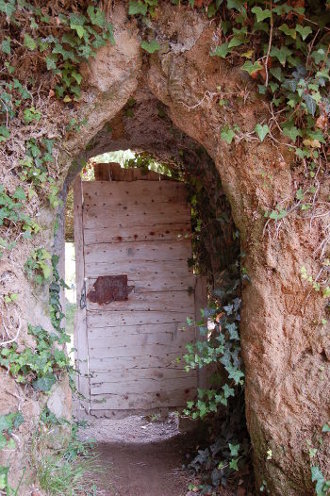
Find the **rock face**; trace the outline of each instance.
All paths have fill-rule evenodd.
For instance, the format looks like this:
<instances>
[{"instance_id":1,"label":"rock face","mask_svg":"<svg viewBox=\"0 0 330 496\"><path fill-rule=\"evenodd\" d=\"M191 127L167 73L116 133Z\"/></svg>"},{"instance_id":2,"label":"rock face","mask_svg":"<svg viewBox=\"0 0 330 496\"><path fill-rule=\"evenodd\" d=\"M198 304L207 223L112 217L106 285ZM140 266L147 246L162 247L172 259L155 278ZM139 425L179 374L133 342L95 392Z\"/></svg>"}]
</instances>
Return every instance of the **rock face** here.
<instances>
[{"instance_id":1,"label":"rock face","mask_svg":"<svg viewBox=\"0 0 330 496\"><path fill-rule=\"evenodd\" d=\"M246 415L253 448L257 487L265 480L270 494L277 496L291 496L312 495L307 443L312 441L328 418L324 402L326 371L326 338L320 324L323 317L324 303L320 295L312 291L300 279L301 266L305 266L309 273L318 273L317 264L313 254L320 244L325 218L320 217L312 222L299 219L294 212L279 224L265 229L264 213L283 201L294 200L296 191L292 160L285 142L275 145L266 139L262 144L251 135L256 124L267 117L268 106L257 93L254 85L239 70L208 56L216 35L210 22L199 13L185 8L175 9L164 3L157 19L152 22L152 28L163 49L150 57L142 54L137 26L134 20L127 19L125 5L118 5L112 13L116 45L103 48L84 70L87 82L76 118L88 117L88 122L77 135L68 138L59 151L57 164L61 179L67 185L81 167L80 160L101 152L128 147L166 154L175 148L177 142L162 132L162 121L157 119L155 102L161 102L173 124L191 139L203 146L215 163L241 236L241 248L245 253L244 266L252 282L244 289L241 333L242 347L246 371ZM130 97L142 105L139 119L125 120L121 111ZM220 138L222 126L235 124L240 128L239 138L229 145ZM42 234L45 245L60 250L64 235L59 230L56 239L46 231ZM36 323L39 317L34 306L26 306L26 319ZM59 394L48 401L55 412L62 411ZM223 94L230 104L220 108L216 100ZM46 310L40 304L37 311L45 316ZM266 460L268 450L272 451L272 460ZM105 124L113 122L112 133ZM44 219L54 214L45 211Z\"/></svg>"},{"instance_id":2,"label":"rock face","mask_svg":"<svg viewBox=\"0 0 330 496\"><path fill-rule=\"evenodd\" d=\"M63 419L70 422L72 418L72 399L70 385L67 377L62 380L54 385L49 393L49 397L47 401L47 406L50 412L55 415L59 419Z\"/></svg>"}]
</instances>

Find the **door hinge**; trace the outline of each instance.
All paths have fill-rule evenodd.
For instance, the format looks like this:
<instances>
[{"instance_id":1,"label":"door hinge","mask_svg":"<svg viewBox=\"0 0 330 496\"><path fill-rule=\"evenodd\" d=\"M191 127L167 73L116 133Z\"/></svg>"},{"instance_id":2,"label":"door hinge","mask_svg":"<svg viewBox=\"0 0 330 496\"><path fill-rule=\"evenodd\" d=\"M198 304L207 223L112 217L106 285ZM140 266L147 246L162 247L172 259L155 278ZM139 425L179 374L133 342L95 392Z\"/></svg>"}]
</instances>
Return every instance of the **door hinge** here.
<instances>
[{"instance_id":1,"label":"door hinge","mask_svg":"<svg viewBox=\"0 0 330 496\"><path fill-rule=\"evenodd\" d=\"M84 280L83 286L81 291L80 300L80 309L83 310L86 306L86 277Z\"/></svg>"}]
</instances>

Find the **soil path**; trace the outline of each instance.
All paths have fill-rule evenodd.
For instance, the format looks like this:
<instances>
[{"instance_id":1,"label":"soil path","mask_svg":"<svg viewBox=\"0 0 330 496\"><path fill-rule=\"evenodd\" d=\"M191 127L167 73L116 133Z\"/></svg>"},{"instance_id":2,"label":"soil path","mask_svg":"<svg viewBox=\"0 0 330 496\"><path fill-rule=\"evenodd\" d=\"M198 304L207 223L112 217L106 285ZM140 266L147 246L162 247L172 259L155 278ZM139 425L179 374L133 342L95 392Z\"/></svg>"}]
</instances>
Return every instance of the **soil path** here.
<instances>
[{"instance_id":1,"label":"soil path","mask_svg":"<svg viewBox=\"0 0 330 496\"><path fill-rule=\"evenodd\" d=\"M149 422L143 417L134 416L121 420L95 419L83 433L82 438L94 438L97 442L97 452L102 472L97 475L97 485L104 496L185 496L188 491L188 474L181 467L190 442L191 436L180 432L175 417L170 418L163 422Z\"/></svg>"},{"instance_id":2,"label":"soil path","mask_svg":"<svg viewBox=\"0 0 330 496\"><path fill-rule=\"evenodd\" d=\"M182 462L182 454L180 449L183 440L179 437L172 440L149 444L112 444L108 443L100 444L97 451L100 455L105 472L99 476L99 486L104 492L104 496L186 496L188 483L179 467Z\"/></svg>"}]
</instances>

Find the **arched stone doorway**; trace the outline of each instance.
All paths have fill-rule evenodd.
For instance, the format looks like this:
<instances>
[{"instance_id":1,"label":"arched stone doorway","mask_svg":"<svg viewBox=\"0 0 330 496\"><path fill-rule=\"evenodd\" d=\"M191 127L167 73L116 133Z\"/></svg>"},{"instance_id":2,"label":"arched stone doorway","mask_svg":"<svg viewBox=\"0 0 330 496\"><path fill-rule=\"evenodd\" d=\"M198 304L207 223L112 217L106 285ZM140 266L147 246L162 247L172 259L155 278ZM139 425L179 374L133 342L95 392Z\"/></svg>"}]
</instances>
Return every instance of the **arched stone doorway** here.
<instances>
[{"instance_id":1,"label":"arched stone doorway","mask_svg":"<svg viewBox=\"0 0 330 496\"><path fill-rule=\"evenodd\" d=\"M209 48L212 43L213 27L192 12L186 11L192 31L186 32L179 16L172 18L173 10L165 7L158 25L160 31L168 21L178 40L168 52L156 54L145 61L141 53L134 24L121 24L122 7L118 7L116 30L117 45L113 47L102 48L86 70L90 88L82 105L81 116L88 116L88 122L78 138L66 145L71 154L89 142L69 176L82 166L78 162L105 150L105 143L113 143L117 149L125 149L124 143L134 141L137 147L142 143L146 150L156 136L157 152L161 155L167 147L159 125L154 125L155 115L137 122L136 118L123 125L119 112L130 98L145 100L145 109L153 98L165 106L167 116L179 129L204 146L216 165L241 236L241 249L246 255L244 266L252 282L244 290L241 334L246 373L246 389L247 419L252 441L258 481L274 480L269 487L273 494L299 494L301 484L306 484L304 444L301 434L302 430L310 431L316 423L307 404L322 394L316 376L309 376L309 400L293 386L300 381L306 382L305 374L312 361L322 362L322 356L310 348L310 330L306 322L321 309L321 300L310 300L303 317L301 311L306 294L299 283L300 268L310 256L307 247L300 243L302 226L296 219L288 220L279 237L272 231L264 231L264 214L283 199L294 197L294 177L290 169L291 156L285 143L276 145L266 141L261 143L250 134L258 121L267 116L267 107L243 73L209 57ZM240 131L230 146L221 139L221 130L227 124L239 126ZM219 107L217 100L224 92L231 103L225 108ZM265 463L267 449L272 449L274 462L271 466ZM112 137L110 120L117 113L116 135ZM161 35L170 39L170 31ZM298 417L301 429L295 428ZM296 459L293 470L292 455ZM139 127L134 135L133 126Z\"/></svg>"},{"instance_id":2,"label":"arched stone doorway","mask_svg":"<svg viewBox=\"0 0 330 496\"><path fill-rule=\"evenodd\" d=\"M167 115L178 128L204 146L215 163L231 206L235 222L241 233L241 248L246 254L244 267L252 282L244 289L241 336L246 370L247 419L252 441L258 484L265 478L272 494L312 494L306 440L312 437L327 419L323 399L323 382L319 380L319 371L326 361L325 338L319 331L319 323L322 319L323 300L319 294L308 295L299 277L302 266L316 267L313 255L322 224L321 219L308 225L294 215L287 218L277 229L265 229L264 213L282 202L295 197L295 175L291 168L292 158L282 137L276 135L273 142L265 140L262 144L252 135L255 124L267 116L268 110L252 83L238 70L208 57L214 34L209 20L187 9L184 14L189 22L184 24L182 11L173 11L170 5L165 5L153 27L169 47L145 60L140 47L139 33L135 21L127 19L125 5L117 5L113 13L116 45L100 49L95 60L85 68L86 84L77 114L73 112L80 122L87 118L87 122L75 137L68 134L60 149L56 166L63 181L73 160L64 190L90 154L101 150L103 136L112 142L113 137L107 125L136 93L147 88L165 106ZM26 320L47 326L48 319L42 302L35 303L28 283L24 284ZM45 209L43 219L45 227L41 236L48 247L52 245L54 213ZM240 128L230 145L221 139L222 128L236 125ZM61 234L59 230L54 240L56 247L61 250ZM224 94L230 103L220 108L218 100ZM146 140L150 131L144 122L142 130ZM265 462L268 449L272 452L272 463ZM163 143L161 134L157 143Z\"/></svg>"}]
</instances>

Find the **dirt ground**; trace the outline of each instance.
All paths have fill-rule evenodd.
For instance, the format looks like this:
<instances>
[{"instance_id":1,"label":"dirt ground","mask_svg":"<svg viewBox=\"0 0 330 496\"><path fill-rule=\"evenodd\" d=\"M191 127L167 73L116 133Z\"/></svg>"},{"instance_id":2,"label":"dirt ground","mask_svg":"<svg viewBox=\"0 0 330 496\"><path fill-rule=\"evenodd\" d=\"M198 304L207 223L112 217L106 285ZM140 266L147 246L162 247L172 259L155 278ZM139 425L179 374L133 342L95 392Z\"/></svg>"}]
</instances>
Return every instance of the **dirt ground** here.
<instances>
[{"instance_id":1,"label":"dirt ground","mask_svg":"<svg viewBox=\"0 0 330 496\"><path fill-rule=\"evenodd\" d=\"M119 420L105 419L96 419L90 422L88 427L82 433L81 437L88 439L94 438L97 443L96 452L99 457L100 473L96 475L97 485L104 496L184 496L188 493L189 474L181 468L187 451L191 445L191 436L186 432L180 432L176 417L173 415L163 421L153 422L141 416L134 416Z\"/></svg>"},{"instance_id":2,"label":"dirt ground","mask_svg":"<svg viewBox=\"0 0 330 496\"><path fill-rule=\"evenodd\" d=\"M102 418L94 418L88 421L88 426L80 432L81 439L96 441L97 471L92 477L97 488L94 494L98 496L196 496L196 492L189 490L189 484L198 485L198 481L185 467L190 461L192 454L196 452L199 434L195 422L179 420L176 415L171 413L164 419L145 417L136 415L117 420ZM224 489L218 489L217 496L244 496L248 494L242 486L236 490Z\"/></svg>"},{"instance_id":3,"label":"dirt ground","mask_svg":"<svg viewBox=\"0 0 330 496\"><path fill-rule=\"evenodd\" d=\"M99 486L104 492L104 496L186 496L188 484L187 476L180 468L182 454L182 439L179 437L161 442L146 444L132 444L128 442L120 445L113 443L103 443L99 445L97 450L101 457L106 471L99 476Z\"/></svg>"}]
</instances>

